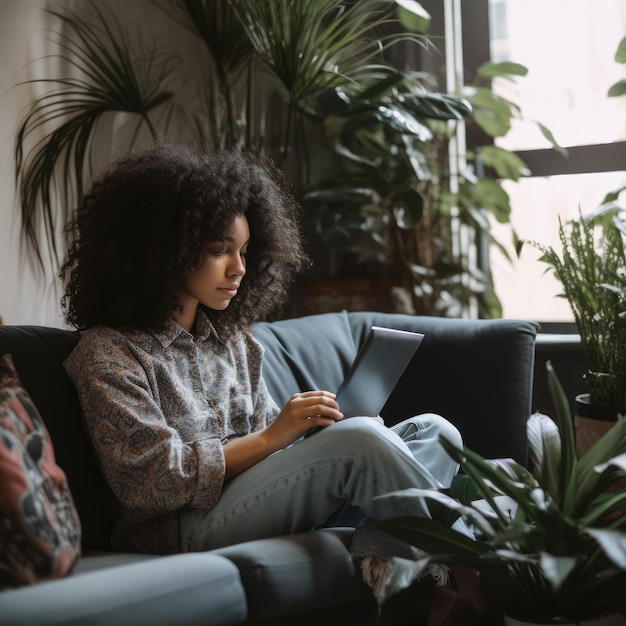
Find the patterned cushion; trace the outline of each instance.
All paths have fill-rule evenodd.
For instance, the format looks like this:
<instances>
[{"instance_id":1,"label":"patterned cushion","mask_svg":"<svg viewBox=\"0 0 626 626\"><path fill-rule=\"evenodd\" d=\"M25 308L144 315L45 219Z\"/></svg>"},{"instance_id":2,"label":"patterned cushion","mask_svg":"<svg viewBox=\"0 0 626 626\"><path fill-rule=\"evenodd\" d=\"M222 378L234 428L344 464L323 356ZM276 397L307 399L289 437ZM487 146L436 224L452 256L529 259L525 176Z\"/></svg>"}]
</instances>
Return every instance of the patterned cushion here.
<instances>
[{"instance_id":1,"label":"patterned cushion","mask_svg":"<svg viewBox=\"0 0 626 626\"><path fill-rule=\"evenodd\" d=\"M65 576L71 572L80 555L81 526L65 475L56 463L52 442L42 418L19 380L11 355L6 354L0 360L0 588L24 586Z\"/></svg>"}]
</instances>

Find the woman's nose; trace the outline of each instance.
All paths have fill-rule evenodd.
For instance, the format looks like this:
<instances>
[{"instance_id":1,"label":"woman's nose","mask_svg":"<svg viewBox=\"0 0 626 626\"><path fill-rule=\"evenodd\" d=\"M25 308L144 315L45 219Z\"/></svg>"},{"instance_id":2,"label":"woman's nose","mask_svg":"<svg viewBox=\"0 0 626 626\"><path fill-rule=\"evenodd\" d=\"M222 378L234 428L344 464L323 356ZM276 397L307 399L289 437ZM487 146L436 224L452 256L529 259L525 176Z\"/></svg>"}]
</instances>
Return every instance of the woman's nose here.
<instances>
[{"instance_id":1,"label":"woman's nose","mask_svg":"<svg viewBox=\"0 0 626 626\"><path fill-rule=\"evenodd\" d=\"M234 258L230 268L230 275L241 276L245 275L246 271L245 259L238 255Z\"/></svg>"}]
</instances>

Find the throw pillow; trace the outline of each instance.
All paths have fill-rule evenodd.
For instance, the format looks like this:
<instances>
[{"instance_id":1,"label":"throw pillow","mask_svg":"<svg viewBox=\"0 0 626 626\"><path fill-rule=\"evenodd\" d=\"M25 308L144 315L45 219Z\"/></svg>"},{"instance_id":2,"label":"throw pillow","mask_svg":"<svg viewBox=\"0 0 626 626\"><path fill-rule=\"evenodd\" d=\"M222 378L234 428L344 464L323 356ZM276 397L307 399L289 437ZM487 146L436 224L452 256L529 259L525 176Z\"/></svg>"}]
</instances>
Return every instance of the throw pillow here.
<instances>
[{"instance_id":1,"label":"throw pillow","mask_svg":"<svg viewBox=\"0 0 626 626\"><path fill-rule=\"evenodd\" d=\"M24 586L61 577L70 573L80 556L81 526L64 472L56 463L52 442L42 418L20 381L11 356L7 354L0 358L0 588Z\"/></svg>"}]
</instances>

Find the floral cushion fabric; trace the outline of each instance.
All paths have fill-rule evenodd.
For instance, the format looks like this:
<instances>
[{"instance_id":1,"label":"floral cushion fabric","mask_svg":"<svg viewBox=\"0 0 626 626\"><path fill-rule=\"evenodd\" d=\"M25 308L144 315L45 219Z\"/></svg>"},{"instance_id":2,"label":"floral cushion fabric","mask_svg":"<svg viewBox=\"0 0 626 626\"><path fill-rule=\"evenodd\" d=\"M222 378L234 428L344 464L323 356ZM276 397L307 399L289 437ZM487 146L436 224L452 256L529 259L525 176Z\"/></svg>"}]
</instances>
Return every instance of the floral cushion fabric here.
<instances>
[{"instance_id":1,"label":"floral cushion fabric","mask_svg":"<svg viewBox=\"0 0 626 626\"><path fill-rule=\"evenodd\" d=\"M0 357L0 589L28 585L65 576L71 572L80 555L81 526L64 472L56 463L52 442L43 420L28 394L22 386L10 355Z\"/></svg>"}]
</instances>

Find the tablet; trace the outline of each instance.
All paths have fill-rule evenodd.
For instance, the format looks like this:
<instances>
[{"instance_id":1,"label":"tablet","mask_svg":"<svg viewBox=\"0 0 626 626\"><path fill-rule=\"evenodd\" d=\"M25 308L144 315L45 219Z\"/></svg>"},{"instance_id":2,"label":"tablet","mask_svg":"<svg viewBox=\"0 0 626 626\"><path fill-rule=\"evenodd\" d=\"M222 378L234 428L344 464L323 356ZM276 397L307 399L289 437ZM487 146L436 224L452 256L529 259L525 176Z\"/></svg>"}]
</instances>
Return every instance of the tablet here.
<instances>
[{"instance_id":1,"label":"tablet","mask_svg":"<svg viewBox=\"0 0 626 626\"><path fill-rule=\"evenodd\" d=\"M425 336L419 333L376 326L373 326L343 382L337 391L336 400L345 418L357 416L378 416L386 403L403 373Z\"/></svg>"}]
</instances>

